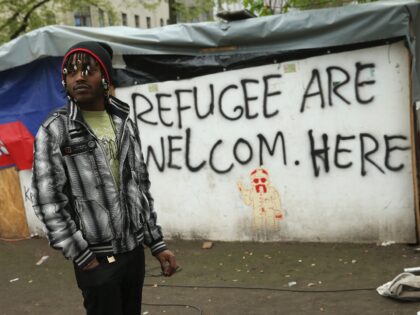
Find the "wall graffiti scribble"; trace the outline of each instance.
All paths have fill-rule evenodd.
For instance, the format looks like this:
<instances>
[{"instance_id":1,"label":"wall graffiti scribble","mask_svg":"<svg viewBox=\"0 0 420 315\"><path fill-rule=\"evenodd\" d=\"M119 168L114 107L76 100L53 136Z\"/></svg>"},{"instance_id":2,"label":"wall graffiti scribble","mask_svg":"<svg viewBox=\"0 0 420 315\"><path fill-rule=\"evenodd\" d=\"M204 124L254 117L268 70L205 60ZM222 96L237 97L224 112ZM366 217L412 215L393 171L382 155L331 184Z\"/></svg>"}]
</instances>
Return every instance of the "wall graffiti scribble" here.
<instances>
[{"instance_id":1,"label":"wall graffiti scribble","mask_svg":"<svg viewBox=\"0 0 420 315\"><path fill-rule=\"evenodd\" d=\"M25 202L29 202L32 203L33 201L33 194L31 188L26 186L23 186L24 191L24 195L25 199L24 200Z\"/></svg>"},{"instance_id":2,"label":"wall graffiti scribble","mask_svg":"<svg viewBox=\"0 0 420 315\"><path fill-rule=\"evenodd\" d=\"M136 111L135 116L138 120L146 124L152 125L156 125L160 124L168 128L175 125L180 129L185 128L185 114L190 113L195 118L202 120L217 116L229 121L235 121L241 119L251 120L260 117L267 119L273 118L279 114L279 110L270 110L271 98L281 95L281 91L270 89L273 79L280 79L282 75L276 74L271 74L264 76L261 80L251 79L242 79L239 84L231 84L222 88L217 97L213 84L209 84L205 90L209 95L210 100L198 96L203 93L203 89L195 86L188 89L176 89L171 93L154 93L154 100L142 93L131 93L131 99ZM239 103L242 99L243 104L237 104L232 106L232 96L236 90L239 93L240 99L235 98ZM250 89L253 84L256 89L264 91L259 95L251 95ZM261 111L254 111L250 108L261 99ZM164 106L164 97L171 106ZM187 102L188 96L192 99L192 104ZM217 106L215 106L215 99L217 99ZM203 109L207 105L207 111ZM216 107L219 111L214 111ZM157 114L155 117L151 114Z\"/></svg>"},{"instance_id":3,"label":"wall graffiti scribble","mask_svg":"<svg viewBox=\"0 0 420 315\"><path fill-rule=\"evenodd\" d=\"M351 81L351 76L348 71L336 65L326 68L327 75L328 105L333 107L334 101L333 94L348 106L352 103L340 93L338 90L343 87ZM374 72L375 67L375 63L363 64L357 61L355 64L354 94L356 102L363 105L373 102L375 96L372 96L364 100L361 95L361 89L368 85L372 85L376 83L376 80L362 79L363 71L369 70L370 72ZM324 89L319 69L313 69L310 80L306 87L302 100L300 108L300 112L303 113L306 107L306 103L309 98L315 97L319 98L321 108L325 108L325 102ZM337 74L333 74L339 72L345 76L344 80L337 79Z\"/></svg>"},{"instance_id":4,"label":"wall graffiti scribble","mask_svg":"<svg viewBox=\"0 0 420 315\"><path fill-rule=\"evenodd\" d=\"M286 148L285 138L281 131L277 131L274 137L269 138L261 133L256 136L259 145L253 146L249 139L242 138L238 138L229 149L222 139L218 139L209 149L208 158L204 160L200 160L193 162L192 152L196 152L193 147L192 132L189 127L185 131L185 136L174 136L160 137L160 148L158 149L152 146L147 146L146 151L146 164L154 163L159 171L163 172L167 169L182 169L183 166L175 163L174 160L178 161L183 160L185 168L192 172L198 172L208 163L210 167L215 173L222 174L228 173L234 168L235 164L248 165L254 158L254 152L257 152L259 166L263 164L266 156L272 156L276 155L282 165L287 165ZM218 164L216 161L219 154L227 154L229 151L230 163L223 165ZM240 151L246 151L246 158L239 154Z\"/></svg>"},{"instance_id":5,"label":"wall graffiti scribble","mask_svg":"<svg viewBox=\"0 0 420 315\"><path fill-rule=\"evenodd\" d=\"M321 170L321 165L326 174L331 170L330 155L330 150L333 151L334 161L333 165L338 168L342 169L351 168L354 164L351 160L346 163L340 162L340 156L351 154L353 150L343 147L344 141L358 141L360 146L360 174L365 177L368 173L369 166L384 174L386 170L393 172L399 172L405 167L404 162L396 166L391 165L391 153L395 151L405 151L410 150L410 146L398 146L398 143L391 144L391 141L408 142L407 136L399 135L383 135L383 144L373 135L366 133L360 133L358 136L354 135L348 135L344 136L339 134L336 135L335 146L330 147L329 139L329 135L324 133L320 137L322 140L321 144L315 143L315 139L313 134L313 130L309 130L308 134L310 141L310 148L312 164L315 177L319 177ZM384 156L379 155L379 148L384 146Z\"/></svg>"},{"instance_id":6,"label":"wall graffiti scribble","mask_svg":"<svg viewBox=\"0 0 420 315\"><path fill-rule=\"evenodd\" d=\"M132 100L133 116L137 123L149 128L159 128L159 135L153 143L147 143L144 149L147 165L161 172L172 170L185 170L194 173L210 171L222 175L235 172L238 168L254 165L270 165L274 163L279 168L303 168L315 178L333 173L355 170L363 179L368 176L402 171L408 165L403 152L411 149L409 135L399 129L391 128L388 132L381 127L372 127L366 123L356 123L373 114L384 109L378 97L384 83L384 76L378 75L386 65L373 58L354 59L348 62L338 62L336 58L322 64L313 63L302 71L296 62L286 72L280 64L260 67L256 74L250 75L251 71L241 70L241 75L216 74L214 80L202 78L169 83L160 90L160 84L154 84L153 88L132 90L128 97ZM337 121L343 119L341 127Z\"/></svg>"}]
</instances>

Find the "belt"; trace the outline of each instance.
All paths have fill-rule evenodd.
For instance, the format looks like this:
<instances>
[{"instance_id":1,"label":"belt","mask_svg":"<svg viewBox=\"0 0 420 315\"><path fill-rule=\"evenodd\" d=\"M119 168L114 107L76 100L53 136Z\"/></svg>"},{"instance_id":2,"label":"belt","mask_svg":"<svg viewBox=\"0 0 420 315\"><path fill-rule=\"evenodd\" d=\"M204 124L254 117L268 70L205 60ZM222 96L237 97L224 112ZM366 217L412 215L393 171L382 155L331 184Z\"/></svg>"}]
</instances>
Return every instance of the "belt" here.
<instances>
[{"instance_id":1,"label":"belt","mask_svg":"<svg viewBox=\"0 0 420 315\"><path fill-rule=\"evenodd\" d=\"M109 256L98 256L96 257L99 262L105 263L109 263L109 264L113 263L117 261L117 257L113 255Z\"/></svg>"},{"instance_id":2,"label":"belt","mask_svg":"<svg viewBox=\"0 0 420 315\"><path fill-rule=\"evenodd\" d=\"M96 257L99 262L111 264L112 263L114 263L125 256L130 255L135 251L138 250L143 250L143 246L141 245L130 251L116 254L110 255L100 255L96 256Z\"/></svg>"}]
</instances>

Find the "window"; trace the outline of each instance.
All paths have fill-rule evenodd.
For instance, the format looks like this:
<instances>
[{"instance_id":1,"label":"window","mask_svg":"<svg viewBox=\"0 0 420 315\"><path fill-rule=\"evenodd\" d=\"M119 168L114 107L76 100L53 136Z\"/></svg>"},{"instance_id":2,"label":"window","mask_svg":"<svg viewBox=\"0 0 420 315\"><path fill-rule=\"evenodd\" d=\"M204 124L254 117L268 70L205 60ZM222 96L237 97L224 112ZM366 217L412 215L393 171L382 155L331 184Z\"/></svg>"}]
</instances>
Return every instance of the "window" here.
<instances>
[{"instance_id":1,"label":"window","mask_svg":"<svg viewBox=\"0 0 420 315\"><path fill-rule=\"evenodd\" d=\"M77 12L74 13L74 16L75 26L91 26L91 18L90 11L89 7L86 7Z\"/></svg>"},{"instance_id":2,"label":"window","mask_svg":"<svg viewBox=\"0 0 420 315\"><path fill-rule=\"evenodd\" d=\"M140 19L139 15L135 15L134 17L135 21L135 27L139 28L140 26Z\"/></svg>"},{"instance_id":3,"label":"window","mask_svg":"<svg viewBox=\"0 0 420 315\"><path fill-rule=\"evenodd\" d=\"M164 21L162 17L160 20L160 25L161 27L164 26Z\"/></svg>"},{"instance_id":4,"label":"window","mask_svg":"<svg viewBox=\"0 0 420 315\"><path fill-rule=\"evenodd\" d=\"M105 15L103 10L102 9L98 9L98 15L99 25L100 27L104 27L105 25Z\"/></svg>"},{"instance_id":5,"label":"window","mask_svg":"<svg viewBox=\"0 0 420 315\"><path fill-rule=\"evenodd\" d=\"M148 17L147 16L146 21L147 28L151 28L151 19L152 18Z\"/></svg>"},{"instance_id":6,"label":"window","mask_svg":"<svg viewBox=\"0 0 420 315\"><path fill-rule=\"evenodd\" d=\"M113 15L108 13L108 17L109 25L112 26L114 25L114 20Z\"/></svg>"},{"instance_id":7,"label":"window","mask_svg":"<svg viewBox=\"0 0 420 315\"><path fill-rule=\"evenodd\" d=\"M126 13L122 13L122 24L123 26L127 26L127 14Z\"/></svg>"}]
</instances>

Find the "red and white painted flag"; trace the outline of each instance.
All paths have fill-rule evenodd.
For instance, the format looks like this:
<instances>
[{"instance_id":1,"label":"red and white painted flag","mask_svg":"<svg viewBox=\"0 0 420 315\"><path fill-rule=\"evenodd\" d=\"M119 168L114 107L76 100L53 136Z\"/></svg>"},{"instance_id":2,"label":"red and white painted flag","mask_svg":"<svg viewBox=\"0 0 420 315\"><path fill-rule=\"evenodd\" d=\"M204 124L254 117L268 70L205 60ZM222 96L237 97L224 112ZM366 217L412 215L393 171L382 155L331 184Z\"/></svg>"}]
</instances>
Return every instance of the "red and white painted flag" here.
<instances>
[{"instance_id":1,"label":"red and white painted flag","mask_svg":"<svg viewBox=\"0 0 420 315\"><path fill-rule=\"evenodd\" d=\"M34 137L21 122L17 121L12 123L0 124L0 169L8 166L15 165L19 170L32 169L33 153L33 149Z\"/></svg>"}]
</instances>

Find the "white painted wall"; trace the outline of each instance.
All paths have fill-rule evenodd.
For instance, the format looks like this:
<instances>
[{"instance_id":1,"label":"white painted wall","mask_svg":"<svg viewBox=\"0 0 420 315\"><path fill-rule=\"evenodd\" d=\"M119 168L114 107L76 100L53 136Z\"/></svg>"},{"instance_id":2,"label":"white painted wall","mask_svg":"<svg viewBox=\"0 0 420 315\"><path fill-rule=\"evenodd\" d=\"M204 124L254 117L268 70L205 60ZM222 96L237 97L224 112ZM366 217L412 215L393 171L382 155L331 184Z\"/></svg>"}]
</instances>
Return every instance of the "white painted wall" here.
<instances>
[{"instance_id":1,"label":"white painted wall","mask_svg":"<svg viewBox=\"0 0 420 315\"><path fill-rule=\"evenodd\" d=\"M32 176L32 170L23 170L19 171L19 175L22 198L24 202L26 216L29 229L31 235L45 235L44 230L44 226L42 222L36 216L32 206L31 180Z\"/></svg>"},{"instance_id":2,"label":"white painted wall","mask_svg":"<svg viewBox=\"0 0 420 315\"><path fill-rule=\"evenodd\" d=\"M408 51L399 43L379 47L327 55L279 64L275 64L199 77L191 80L175 81L117 89L117 96L132 105L132 114L140 115L139 124L145 158L152 147L158 160L162 161L161 140L164 146L165 157L164 170L159 171L153 159L148 163L159 221L167 236L196 237L217 240L278 240L371 242L391 240L398 242L415 242L415 224L412 179L411 150L399 150L410 146L409 85ZM258 134L262 134L272 147L277 132L281 132L285 140L286 163L284 164L280 138L272 157L263 147L264 166L269 171L271 183L280 195L284 216L276 230L267 229L262 233L256 233L251 229L252 209L243 202L237 186L239 179L247 187L251 186L248 174L260 164ZM198 109L205 114L211 102L210 85L214 88L214 112L205 119L197 119L192 93L180 93L181 105L177 105L176 90L197 88ZM327 173L320 157L315 157L317 165L312 165L310 131L312 131L315 149L322 148L322 134L328 136L328 150L329 169ZM347 78L343 71L349 75L349 82L338 88L337 93L351 104L346 104L339 96L332 94L332 106L328 105L328 67L339 67L343 70L332 70L331 86L338 86ZM248 120L243 112L245 100L241 80L257 80L245 83L249 102L249 115L259 116ZM234 86L222 96L222 108L228 116L242 115L232 122L223 117L218 104L221 91L229 86ZM318 70L326 107L321 108L320 94L308 96L319 92L317 80L310 80ZM338 135L348 138L339 144L338 165L350 164L345 168L336 167L334 160ZM267 112L276 114L269 118L263 116L264 89L268 93L282 92L267 97ZM250 153L245 141L249 144L253 154L248 163L239 163L233 153L235 143L239 143L236 153L240 160L245 161ZM195 167L204 161L204 166L196 172L188 171L186 156ZM378 167L363 158L362 145L366 154L375 148L375 140L379 148L368 156ZM156 97L159 93L163 93L161 104L160 119ZM221 170L233 165L229 172L218 174L210 164ZM191 135L188 156L186 141L188 131ZM181 129L178 113L179 106L188 107L181 111ZM267 80L268 84L264 85L264 76L275 76ZM364 67L357 73L357 63ZM167 146L172 142L172 154ZM385 137L389 137L387 151ZM307 96L302 110L305 91ZM402 169L392 170L400 165ZM319 174L314 173L319 166Z\"/></svg>"}]
</instances>

